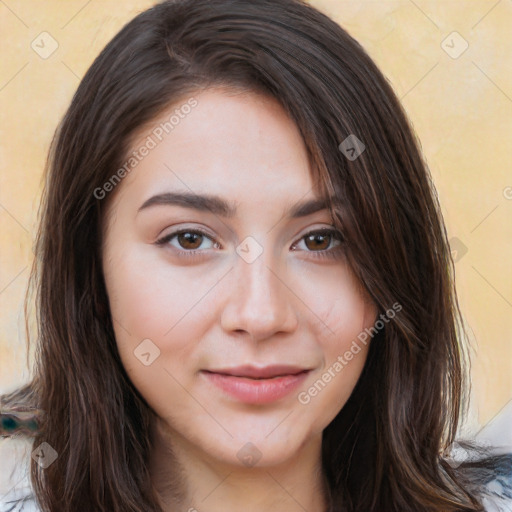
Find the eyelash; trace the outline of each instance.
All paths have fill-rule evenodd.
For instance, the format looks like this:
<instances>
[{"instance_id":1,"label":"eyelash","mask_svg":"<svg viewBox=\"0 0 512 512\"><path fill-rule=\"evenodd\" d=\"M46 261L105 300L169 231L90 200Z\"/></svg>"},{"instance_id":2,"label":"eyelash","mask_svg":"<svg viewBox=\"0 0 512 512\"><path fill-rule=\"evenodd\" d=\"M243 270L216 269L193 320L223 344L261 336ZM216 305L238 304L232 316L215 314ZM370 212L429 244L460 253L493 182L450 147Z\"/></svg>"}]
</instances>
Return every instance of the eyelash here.
<instances>
[{"instance_id":1,"label":"eyelash","mask_svg":"<svg viewBox=\"0 0 512 512\"><path fill-rule=\"evenodd\" d=\"M323 259L334 259L344 252L345 248L343 239L340 232L336 230L327 228L321 228L323 229L314 230L307 233L300 238L298 242L294 243L292 247L293 247L306 238L311 235L333 235L333 240L341 242L339 244L330 249L318 251L303 251L310 253L314 258ZM182 229L168 234L159 239L155 243L156 245L163 247L175 237L181 234L186 233L198 234L206 237L216 244L216 243L209 234L202 230L197 228L192 229ZM187 250L183 250L173 247L174 250L179 257L190 258L197 258L206 250L197 249Z\"/></svg>"}]
</instances>

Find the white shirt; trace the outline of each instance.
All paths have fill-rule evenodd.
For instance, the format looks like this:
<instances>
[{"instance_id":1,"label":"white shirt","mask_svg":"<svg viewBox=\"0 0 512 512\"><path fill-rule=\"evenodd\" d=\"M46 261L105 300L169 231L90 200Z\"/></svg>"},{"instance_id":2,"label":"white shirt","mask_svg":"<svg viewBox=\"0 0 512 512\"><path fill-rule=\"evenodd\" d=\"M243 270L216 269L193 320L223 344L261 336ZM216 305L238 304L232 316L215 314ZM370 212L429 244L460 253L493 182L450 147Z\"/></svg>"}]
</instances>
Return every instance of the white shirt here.
<instances>
[{"instance_id":1,"label":"white shirt","mask_svg":"<svg viewBox=\"0 0 512 512\"><path fill-rule=\"evenodd\" d=\"M34 496L29 476L32 441L21 437L0 438L0 512L40 512L40 510Z\"/></svg>"}]
</instances>

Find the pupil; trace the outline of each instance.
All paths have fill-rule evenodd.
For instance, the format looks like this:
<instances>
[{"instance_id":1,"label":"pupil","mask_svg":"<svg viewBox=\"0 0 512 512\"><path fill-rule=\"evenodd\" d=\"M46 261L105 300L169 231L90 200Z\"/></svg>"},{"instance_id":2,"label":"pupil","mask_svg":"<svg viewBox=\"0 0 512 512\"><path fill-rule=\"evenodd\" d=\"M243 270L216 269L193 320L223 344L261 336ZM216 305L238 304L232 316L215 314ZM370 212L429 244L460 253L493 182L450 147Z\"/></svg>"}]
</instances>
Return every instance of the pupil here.
<instances>
[{"instance_id":1,"label":"pupil","mask_svg":"<svg viewBox=\"0 0 512 512\"><path fill-rule=\"evenodd\" d=\"M198 245L191 247L188 244L192 243L193 244L203 235L196 233L185 232L187 233L182 233L178 236L180 236L182 240L183 238L185 243L183 244L182 244L180 239L180 244L186 248L190 248L195 249Z\"/></svg>"},{"instance_id":2,"label":"pupil","mask_svg":"<svg viewBox=\"0 0 512 512\"><path fill-rule=\"evenodd\" d=\"M307 244L309 249L315 248L319 248L319 246L323 244L322 243L321 239L323 239L324 241L324 246L326 241L324 240L328 240L330 235L320 234L315 234L309 236L307 241L313 241L314 243L314 247L311 247L310 248L306 241L306 243ZM328 247L329 243L327 243Z\"/></svg>"}]
</instances>

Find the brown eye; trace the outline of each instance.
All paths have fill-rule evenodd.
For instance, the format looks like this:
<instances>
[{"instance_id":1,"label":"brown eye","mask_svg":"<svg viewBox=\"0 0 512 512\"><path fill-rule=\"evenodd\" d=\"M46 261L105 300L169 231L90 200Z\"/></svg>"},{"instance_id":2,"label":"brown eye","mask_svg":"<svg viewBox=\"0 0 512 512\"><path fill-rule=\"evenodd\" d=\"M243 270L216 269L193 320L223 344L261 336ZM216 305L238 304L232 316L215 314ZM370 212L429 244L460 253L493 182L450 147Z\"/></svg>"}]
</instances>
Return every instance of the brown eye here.
<instances>
[{"instance_id":1,"label":"brown eye","mask_svg":"<svg viewBox=\"0 0 512 512\"><path fill-rule=\"evenodd\" d=\"M324 250L328 248L331 242L332 234L328 233L314 233L312 234L306 235L305 240L306 245L308 249L313 250Z\"/></svg>"},{"instance_id":2,"label":"brown eye","mask_svg":"<svg viewBox=\"0 0 512 512\"><path fill-rule=\"evenodd\" d=\"M302 253L303 251L311 257L320 258L327 258L336 259L344 254L346 248L345 247L343 236L338 230L330 229L320 229L308 233L292 246L293 250L299 249ZM305 246L301 247L302 243Z\"/></svg>"},{"instance_id":3,"label":"brown eye","mask_svg":"<svg viewBox=\"0 0 512 512\"><path fill-rule=\"evenodd\" d=\"M307 249L314 252L323 251L327 251L333 242L341 243L341 234L334 230L323 230L311 232L304 236L303 239L305 243Z\"/></svg>"},{"instance_id":4,"label":"brown eye","mask_svg":"<svg viewBox=\"0 0 512 512\"><path fill-rule=\"evenodd\" d=\"M183 229L166 235L157 241L156 244L160 246L171 246L179 252L192 252L197 250L208 249L219 246L210 236L200 230L192 229ZM205 241L210 242L210 246L202 247Z\"/></svg>"},{"instance_id":5,"label":"brown eye","mask_svg":"<svg viewBox=\"0 0 512 512\"><path fill-rule=\"evenodd\" d=\"M181 247L185 249L198 249L201 245L203 237L202 233L193 232L187 231L189 232L182 232L177 235L177 240Z\"/></svg>"}]
</instances>

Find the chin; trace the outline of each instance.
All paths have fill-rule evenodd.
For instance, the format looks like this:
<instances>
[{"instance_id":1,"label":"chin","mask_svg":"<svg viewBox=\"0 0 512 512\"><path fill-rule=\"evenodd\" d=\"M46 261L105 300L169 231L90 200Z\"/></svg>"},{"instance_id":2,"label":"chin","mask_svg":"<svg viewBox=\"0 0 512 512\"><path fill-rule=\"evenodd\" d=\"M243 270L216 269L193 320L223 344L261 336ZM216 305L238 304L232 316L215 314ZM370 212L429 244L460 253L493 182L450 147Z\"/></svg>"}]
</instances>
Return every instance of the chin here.
<instances>
[{"instance_id":1,"label":"chin","mask_svg":"<svg viewBox=\"0 0 512 512\"><path fill-rule=\"evenodd\" d=\"M292 438L275 435L274 437L275 432L266 437L262 434L256 435L251 435L235 436L226 443L204 446L203 449L211 457L216 460L228 465L240 468L267 468L280 465L286 463L295 457L310 439L301 439L297 437Z\"/></svg>"}]
</instances>

